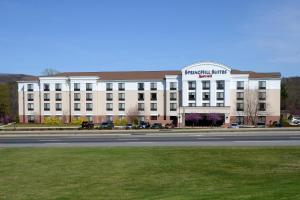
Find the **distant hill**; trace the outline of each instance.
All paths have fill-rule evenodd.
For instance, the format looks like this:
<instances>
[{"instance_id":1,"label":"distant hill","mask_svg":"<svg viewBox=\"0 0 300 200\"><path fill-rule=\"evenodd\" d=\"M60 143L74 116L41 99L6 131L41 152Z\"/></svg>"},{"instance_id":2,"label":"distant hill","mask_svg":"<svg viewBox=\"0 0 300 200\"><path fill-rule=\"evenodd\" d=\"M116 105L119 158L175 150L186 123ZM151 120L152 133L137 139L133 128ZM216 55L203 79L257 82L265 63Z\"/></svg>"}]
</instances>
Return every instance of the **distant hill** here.
<instances>
[{"instance_id":1,"label":"distant hill","mask_svg":"<svg viewBox=\"0 0 300 200\"><path fill-rule=\"evenodd\" d=\"M15 82L27 77L34 77L30 75L20 74L12 74L0 73L0 84L3 83L10 83Z\"/></svg>"}]
</instances>

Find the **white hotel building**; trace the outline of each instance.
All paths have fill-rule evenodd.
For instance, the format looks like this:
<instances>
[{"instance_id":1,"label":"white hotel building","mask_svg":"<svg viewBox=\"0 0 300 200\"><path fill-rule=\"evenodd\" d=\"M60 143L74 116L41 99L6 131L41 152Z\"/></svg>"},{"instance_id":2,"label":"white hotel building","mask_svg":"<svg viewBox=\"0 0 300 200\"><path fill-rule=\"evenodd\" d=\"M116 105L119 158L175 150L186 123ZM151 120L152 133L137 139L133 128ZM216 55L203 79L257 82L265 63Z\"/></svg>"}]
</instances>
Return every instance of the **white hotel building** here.
<instances>
[{"instance_id":1,"label":"white hotel building","mask_svg":"<svg viewBox=\"0 0 300 200\"><path fill-rule=\"evenodd\" d=\"M185 67L180 71L138 71L116 72L72 72L62 73L52 76L44 76L22 80L18 82L19 105L19 117L21 123L43 123L44 117L59 117L64 123L68 123L75 118L83 117L96 123L107 121L112 121L117 118L127 118L131 115L137 116L141 121L158 122L164 124L172 122L176 125L181 126L189 125L185 118L191 113L200 113L203 117L212 112L221 116L221 124L226 126L230 123L236 122L241 124L249 122L249 108L257 110L255 117L257 121L269 124L280 119L280 95L281 77L280 73L262 73L234 70L225 65L209 62L200 62ZM250 100L255 95L255 106Z\"/></svg>"}]
</instances>

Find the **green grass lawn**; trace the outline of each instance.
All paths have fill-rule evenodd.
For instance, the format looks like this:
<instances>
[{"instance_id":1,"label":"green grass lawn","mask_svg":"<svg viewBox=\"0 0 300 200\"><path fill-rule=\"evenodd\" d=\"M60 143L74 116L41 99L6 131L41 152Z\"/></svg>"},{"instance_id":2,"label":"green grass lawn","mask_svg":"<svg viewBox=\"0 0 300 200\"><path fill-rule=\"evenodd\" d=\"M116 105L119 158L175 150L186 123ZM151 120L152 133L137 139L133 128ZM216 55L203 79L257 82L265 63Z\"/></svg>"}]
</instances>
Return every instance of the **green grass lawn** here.
<instances>
[{"instance_id":1,"label":"green grass lawn","mask_svg":"<svg viewBox=\"0 0 300 200\"><path fill-rule=\"evenodd\" d=\"M248 199L259 200L293 200L300 199L300 148L192 148L147 148L4 148L0 149L0 200L13 200L26 199L30 200L61 199L83 200L98 199L139 199L167 199L171 200L182 199L208 199L213 200L217 199L238 200Z\"/></svg>"}]
</instances>

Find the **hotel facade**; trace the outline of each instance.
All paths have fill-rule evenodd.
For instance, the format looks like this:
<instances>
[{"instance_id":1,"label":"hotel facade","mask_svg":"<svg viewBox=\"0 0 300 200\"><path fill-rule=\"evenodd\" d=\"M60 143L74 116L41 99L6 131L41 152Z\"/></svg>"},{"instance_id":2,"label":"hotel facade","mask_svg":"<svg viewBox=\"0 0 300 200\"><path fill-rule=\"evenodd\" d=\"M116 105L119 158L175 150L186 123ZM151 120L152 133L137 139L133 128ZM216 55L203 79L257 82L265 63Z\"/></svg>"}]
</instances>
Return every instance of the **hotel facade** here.
<instances>
[{"instance_id":1,"label":"hotel facade","mask_svg":"<svg viewBox=\"0 0 300 200\"><path fill-rule=\"evenodd\" d=\"M60 73L53 76L42 76L18 81L19 117L21 123L43 123L46 117L57 117L64 123L69 123L73 120L82 117L94 123L98 123L136 116L141 121L156 122L164 124L171 123L181 127L191 125L190 120L192 115L201 115L195 123L202 125L201 121L209 122L208 117L213 114L218 115L218 125L228 126L230 123L249 124L254 117L256 122L269 124L280 120L280 100L281 78L280 73L258 73L250 71L241 71L232 69L222 64L210 62L200 62L185 67L181 70L175 71L137 71L115 72L72 72Z\"/></svg>"}]
</instances>

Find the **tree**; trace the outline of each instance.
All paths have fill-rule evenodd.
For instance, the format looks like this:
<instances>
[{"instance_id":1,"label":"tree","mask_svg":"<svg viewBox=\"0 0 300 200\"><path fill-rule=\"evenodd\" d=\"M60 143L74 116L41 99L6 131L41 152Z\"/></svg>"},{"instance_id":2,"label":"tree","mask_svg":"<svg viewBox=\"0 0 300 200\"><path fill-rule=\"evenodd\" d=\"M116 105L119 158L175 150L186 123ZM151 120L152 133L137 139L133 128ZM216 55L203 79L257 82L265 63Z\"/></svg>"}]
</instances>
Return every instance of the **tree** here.
<instances>
[{"instance_id":1,"label":"tree","mask_svg":"<svg viewBox=\"0 0 300 200\"><path fill-rule=\"evenodd\" d=\"M201 120L203 120L203 116L199 113L189 113L185 115L185 120L190 122L194 124L192 125L195 126L195 122L196 123Z\"/></svg>"},{"instance_id":2,"label":"tree","mask_svg":"<svg viewBox=\"0 0 300 200\"><path fill-rule=\"evenodd\" d=\"M138 124L138 120L139 112L137 106L130 108L127 112L126 114L128 121L129 122L133 124Z\"/></svg>"},{"instance_id":3,"label":"tree","mask_svg":"<svg viewBox=\"0 0 300 200\"><path fill-rule=\"evenodd\" d=\"M244 96L245 96L245 107L244 111L248 119L247 121L251 123L252 125L256 125L257 123L258 116L259 112L259 90L257 89L247 89Z\"/></svg>"},{"instance_id":4,"label":"tree","mask_svg":"<svg viewBox=\"0 0 300 200\"><path fill-rule=\"evenodd\" d=\"M60 72L56 70L51 68L47 68L43 70L45 71L42 72L42 75L46 76L50 76L55 75L59 73Z\"/></svg>"},{"instance_id":5,"label":"tree","mask_svg":"<svg viewBox=\"0 0 300 200\"><path fill-rule=\"evenodd\" d=\"M281 103L282 101L281 105L281 109L284 110L286 109L286 103L289 96L288 93L287 89L287 85L286 83L282 83L281 88Z\"/></svg>"}]
</instances>

